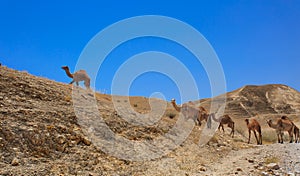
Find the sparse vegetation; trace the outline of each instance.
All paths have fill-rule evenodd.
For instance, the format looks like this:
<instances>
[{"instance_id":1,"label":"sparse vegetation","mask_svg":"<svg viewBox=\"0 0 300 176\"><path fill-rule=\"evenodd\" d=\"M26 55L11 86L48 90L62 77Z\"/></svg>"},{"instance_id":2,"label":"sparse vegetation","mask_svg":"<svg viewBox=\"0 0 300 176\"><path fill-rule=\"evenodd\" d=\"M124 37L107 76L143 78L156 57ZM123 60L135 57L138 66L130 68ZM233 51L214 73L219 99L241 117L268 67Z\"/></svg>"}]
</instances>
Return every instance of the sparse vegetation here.
<instances>
[{"instance_id":1,"label":"sparse vegetation","mask_svg":"<svg viewBox=\"0 0 300 176\"><path fill-rule=\"evenodd\" d=\"M209 143L218 143L219 140L217 135L216 134L214 135L213 136L209 141Z\"/></svg>"},{"instance_id":2,"label":"sparse vegetation","mask_svg":"<svg viewBox=\"0 0 300 176\"><path fill-rule=\"evenodd\" d=\"M70 95L66 95L64 99L65 101L70 102L71 102L72 98Z\"/></svg>"},{"instance_id":3,"label":"sparse vegetation","mask_svg":"<svg viewBox=\"0 0 300 176\"><path fill-rule=\"evenodd\" d=\"M167 117L171 118L172 119L177 115L174 113L167 113Z\"/></svg>"},{"instance_id":4,"label":"sparse vegetation","mask_svg":"<svg viewBox=\"0 0 300 176\"><path fill-rule=\"evenodd\" d=\"M263 134L263 141L267 142L268 143L273 143L277 142L277 138L275 130L272 131L270 130L266 131L264 131Z\"/></svg>"},{"instance_id":5,"label":"sparse vegetation","mask_svg":"<svg viewBox=\"0 0 300 176\"><path fill-rule=\"evenodd\" d=\"M268 157L264 159L265 164L275 163L279 162L279 158L274 156L270 156L272 157Z\"/></svg>"}]
</instances>

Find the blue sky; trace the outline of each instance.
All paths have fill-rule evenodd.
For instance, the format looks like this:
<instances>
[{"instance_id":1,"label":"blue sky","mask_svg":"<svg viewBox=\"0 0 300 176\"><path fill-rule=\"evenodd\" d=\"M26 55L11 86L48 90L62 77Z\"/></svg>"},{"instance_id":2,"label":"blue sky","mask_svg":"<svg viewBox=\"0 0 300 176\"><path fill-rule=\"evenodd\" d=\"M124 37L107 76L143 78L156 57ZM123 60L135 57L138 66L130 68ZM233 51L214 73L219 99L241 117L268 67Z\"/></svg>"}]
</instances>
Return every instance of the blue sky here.
<instances>
[{"instance_id":1,"label":"blue sky","mask_svg":"<svg viewBox=\"0 0 300 176\"><path fill-rule=\"evenodd\" d=\"M182 21L197 29L210 43L217 54L222 65L226 80L227 91L231 91L246 85L253 84L257 85L275 83L288 85L300 91L300 84L299 80L300 70L300 2L295 0L269 0L261 1L257 0L241 1L236 0L220 1L211 0L207 1L171 1L167 0L163 1L156 0L148 1L62 1L0 1L0 62L8 67L19 70L26 70L32 74L67 83L71 81L59 67L67 65L73 70L82 51L88 42L99 32L108 26L126 18L144 15L159 15L171 17ZM127 59L140 52L157 51L168 53L180 60L191 72L199 89L200 98L211 97L211 88L209 79L203 67L188 50L176 43L153 37L141 38L125 42L112 51L105 59L97 76L94 80L96 89L106 93L110 93L113 78L117 70ZM168 101L174 97L181 100L179 90L174 81L166 75L158 73L145 73L136 78L130 87L129 94L149 97L154 92L161 92ZM198 97L191 97L188 99L197 99Z\"/></svg>"}]
</instances>

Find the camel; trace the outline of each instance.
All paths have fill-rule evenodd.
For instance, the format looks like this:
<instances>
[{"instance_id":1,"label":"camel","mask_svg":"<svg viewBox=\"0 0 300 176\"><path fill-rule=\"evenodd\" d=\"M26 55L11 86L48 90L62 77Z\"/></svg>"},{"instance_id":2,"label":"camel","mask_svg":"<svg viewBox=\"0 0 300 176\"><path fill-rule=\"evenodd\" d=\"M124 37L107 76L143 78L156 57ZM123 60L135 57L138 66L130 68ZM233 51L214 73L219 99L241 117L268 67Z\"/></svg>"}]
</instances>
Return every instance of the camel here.
<instances>
[{"instance_id":1,"label":"camel","mask_svg":"<svg viewBox=\"0 0 300 176\"><path fill-rule=\"evenodd\" d=\"M246 124L248 129L249 136L248 140L248 144L250 143L251 133L252 130L253 132L257 142L257 145L262 145L262 138L261 127L257 120L253 119L245 119ZM258 132L259 136L259 138L258 140L256 132Z\"/></svg>"},{"instance_id":2,"label":"camel","mask_svg":"<svg viewBox=\"0 0 300 176\"><path fill-rule=\"evenodd\" d=\"M292 120L291 120L286 116L282 116L281 119L285 120L289 120L294 126L294 131L293 129L294 135L294 139L295 143L296 143L300 142L299 140L300 140L299 128L294 124Z\"/></svg>"},{"instance_id":3,"label":"camel","mask_svg":"<svg viewBox=\"0 0 300 176\"><path fill-rule=\"evenodd\" d=\"M182 112L184 116L188 118L192 118L197 125L197 121L200 127L201 125L203 120L207 121L208 117L208 114L205 108L201 106L197 107L194 107L194 104L191 102L183 104L180 108L176 103L176 100L172 98L171 103L176 111L178 112Z\"/></svg>"},{"instance_id":4,"label":"camel","mask_svg":"<svg viewBox=\"0 0 300 176\"><path fill-rule=\"evenodd\" d=\"M68 66L64 66L62 67L61 67L66 73L68 77L73 78L73 80L68 84L73 84L75 81L77 86L78 86L80 81L84 81L84 84L87 89L91 88L90 87L90 79L88 75L85 70L80 70L72 74L72 72L71 74Z\"/></svg>"},{"instance_id":5,"label":"camel","mask_svg":"<svg viewBox=\"0 0 300 176\"><path fill-rule=\"evenodd\" d=\"M181 111L181 107L180 107L176 104L176 100L173 98L171 101L171 103L176 111L179 112Z\"/></svg>"},{"instance_id":6,"label":"camel","mask_svg":"<svg viewBox=\"0 0 300 176\"><path fill-rule=\"evenodd\" d=\"M293 123L289 120L288 119L284 119L280 118L281 119L278 119L276 124L273 123L271 119L267 121L268 126L276 130L277 135L278 139L278 143L283 143L283 132L286 131L289 133L290 139L290 143L294 142L293 141L293 137L294 127Z\"/></svg>"},{"instance_id":7,"label":"camel","mask_svg":"<svg viewBox=\"0 0 300 176\"><path fill-rule=\"evenodd\" d=\"M232 129L231 130L230 137L231 135L233 139L234 135L234 122L229 115L224 115L218 118L219 119L215 118L215 113L213 113L208 117L211 118L215 121L219 123L218 130L220 130L221 126L224 133L225 132L224 129L224 124L227 124L228 127Z\"/></svg>"}]
</instances>

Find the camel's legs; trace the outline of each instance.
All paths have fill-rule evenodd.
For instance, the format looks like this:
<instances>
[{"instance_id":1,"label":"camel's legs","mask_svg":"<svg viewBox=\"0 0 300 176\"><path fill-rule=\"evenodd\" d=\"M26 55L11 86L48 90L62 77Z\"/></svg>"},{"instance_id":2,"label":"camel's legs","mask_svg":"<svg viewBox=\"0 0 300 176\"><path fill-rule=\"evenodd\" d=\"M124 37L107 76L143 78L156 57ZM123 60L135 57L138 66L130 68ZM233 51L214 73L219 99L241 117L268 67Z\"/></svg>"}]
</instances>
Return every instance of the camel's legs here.
<instances>
[{"instance_id":1,"label":"camel's legs","mask_svg":"<svg viewBox=\"0 0 300 176\"><path fill-rule=\"evenodd\" d=\"M258 145L259 145L259 141L257 137L256 131L254 130L253 129L254 135L255 137Z\"/></svg>"},{"instance_id":2,"label":"camel's legs","mask_svg":"<svg viewBox=\"0 0 300 176\"><path fill-rule=\"evenodd\" d=\"M278 143L281 143L280 136L280 132L278 130L277 133Z\"/></svg>"},{"instance_id":3,"label":"camel's legs","mask_svg":"<svg viewBox=\"0 0 300 176\"><path fill-rule=\"evenodd\" d=\"M290 143L294 142L293 141L293 135L292 131L290 132L289 133L290 139Z\"/></svg>"},{"instance_id":4,"label":"camel's legs","mask_svg":"<svg viewBox=\"0 0 300 176\"><path fill-rule=\"evenodd\" d=\"M260 145L262 145L262 135L260 131L259 133L259 137Z\"/></svg>"},{"instance_id":5,"label":"camel's legs","mask_svg":"<svg viewBox=\"0 0 300 176\"><path fill-rule=\"evenodd\" d=\"M68 84L72 84L76 81L73 80Z\"/></svg>"},{"instance_id":6,"label":"camel's legs","mask_svg":"<svg viewBox=\"0 0 300 176\"><path fill-rule=\"evenodd\" d=\"M206 125L207 123L207 128L210 129L211 127L211 117L209 116L207 120L207 122Z\"/></svg>"},{"instance_id":7,"label":"camel's legs","mask_svg":"<svg viewBox=\"0 0 300 176\"><path fill-rule=\"evenodd\" d=\"M223 123L222 125L220 122L220 126L222 127L223 134L225 132L224 129Z\"/></svg>"},{"instance_id":8,"label":"camel's legs","mask_svg":"<svg viewBox=\"0 0 300 176\"><path fill-rule=\"evenodd\" d=\"M249 133L248 144L250 143L251 134L251 130L249 128L248 133Z\"/></svg>"},{"instance_id":9,"label":"camel's legs","mask_svg":"<svg viewBox=\"0 0 300 176\"><path fill-rule=\"evenodd\" d=\"M279 135L278 140L279 143L283 143L283 132L279 131L278 134Z\"/></svg>"},{"instance_id":10,"label":"camel's legs","mask_svg":"<svg viewBox=\"0 0 300 176\"><path fill-rule=\"evenodd\" d=\"M230 137L231 135L233 139L234 136L234 132L233 127L230 134Z\"/></svg>"},{"instance_id":11,"label":"camel's legs","mask_svg":"<svg viewBox=\"0 0 300 176\"><path fill-rule=\"evenodd\" d=\"M234 122L231 126L232 130L232 137L234 137Z\"/></svg>"},{"instance_id":12,"label":"camel's legs","mask_svg":"<svg viewBox=\"0 0 300 176\"><path fill-rule=\"evenodd\" d=\"M200 117L196 117L196 119L195 123L199 125L200 127L202 125Z\"/></svg>"}]
</instances>

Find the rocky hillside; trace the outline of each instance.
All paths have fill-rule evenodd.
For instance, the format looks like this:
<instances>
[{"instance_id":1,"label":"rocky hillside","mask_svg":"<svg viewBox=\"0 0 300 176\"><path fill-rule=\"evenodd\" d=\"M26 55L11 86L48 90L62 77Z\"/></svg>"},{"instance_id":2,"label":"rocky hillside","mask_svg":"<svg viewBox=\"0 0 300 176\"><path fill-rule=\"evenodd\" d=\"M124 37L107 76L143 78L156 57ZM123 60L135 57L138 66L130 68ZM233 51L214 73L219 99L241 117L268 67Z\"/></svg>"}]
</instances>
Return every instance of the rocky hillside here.
<instances>
[{"instance_id":1,"label":"rocky hillside","mask_svg":"<svg viewBox=\"0 0 300 176\"><path fill-rule=\"evenodd\" d=\"M229 128L223 133L217 131L207 144L203 146L197 145L205 125L190 128L190 122L184 126L171 104L160 100L150 100L144 97L112 97L108 95L90 92L80 88L74 89L78 96L72 95L72 86L31 75L27 73L14 70L1 66L0 71L0 175L225 175L246 175L250 173L254 175L265 173L286 173L288 165L284 165L285 158L281 158L272 145L265 145L264 151L271 150L263 155L257 154L250 156L245 156L261 150L254 145L246 143L247 139L241 130L237 132L234 138L229 137ZM294 114L294 120L299 110L299 92L283 85L269 85L265 86L247 86L227 94L227 100L226 113L232 115L235 120L245 117L249 117L249 113L261 115L262 119L265 115ZM166 111L157 119L157 114L153 114L149 117L145 116L142 126L139 122L140 116L151 112L150 104L156 106L166 105ZM159 141L161 136L165 136L160 144L162 148L172 148L172 150L163 154L159 151L144 145L143 141L155 146L155 141ZM146 157L151 154L158 153L158 157L137 161L132 159L139 151L143 151L146 156L141 155L140 157ZM92 100L96 102L98 112L104 121L99 121L92 105L79 112L81 105L88 105ZM278 157L275 162L281 167L275 171L267 166L271 156ZM96 140L95 136L89 135L91 130L95 134L104 135L111 143L102 143ZM112 145L112 143L117 143L119 138L127 139L124 146ZM125 159L115 154L121 151L125 156L132 155L131 159ZM289 145L283 148L279 145L274 145L281 151L291 150ZM181 143L177 143L181 135L189 134ZM104 130L106 125L118 138ZM211 99L203 101L203 105L209 107ZM299 144L291 145L294 150L299 150ZM238 154L239 158L226 159L227 156L234 156ZM111 145L116 153L112 153L107 147ZM219 167L224 165L228 162L226 170ZM82 118L78 118L78 113L84 114ZM129 145L130 142L135 142L139 145ZM245 128L242 121L238 126ZM241 159L244 168L238 164ZM131 153L133 147L137 153ZM172 144L179 144L173 148ZM128 111L131 107L134 111Z\"/></svg>"},{"instance_id":2,"label":"rocky hillside","mask_svg":"<svg viewBox=\"0 0 300 176\"><path fill-rule=\"evenodd\" d=\"M257 86L253 85L248 85L234 91L230 92L226 94L226 113L241 117L248 117L254 116L257 114L263 115L264 114L300 114L300 92L292 88L285 85L277 84L270 84L268 85ZM202 103L208 109L212 100L208 99ZM215 98L214 101L216 101L225 96L223 95Z\"/></svg>"}]
</instances>

